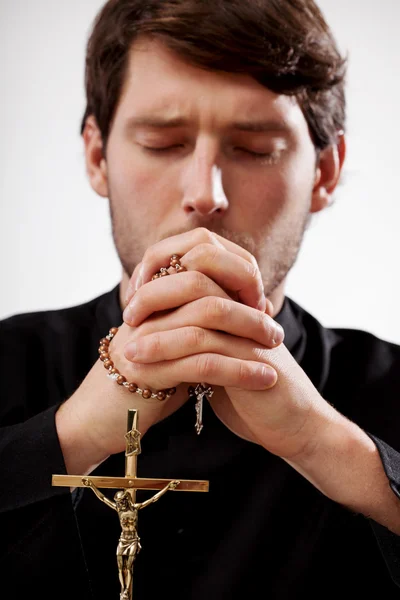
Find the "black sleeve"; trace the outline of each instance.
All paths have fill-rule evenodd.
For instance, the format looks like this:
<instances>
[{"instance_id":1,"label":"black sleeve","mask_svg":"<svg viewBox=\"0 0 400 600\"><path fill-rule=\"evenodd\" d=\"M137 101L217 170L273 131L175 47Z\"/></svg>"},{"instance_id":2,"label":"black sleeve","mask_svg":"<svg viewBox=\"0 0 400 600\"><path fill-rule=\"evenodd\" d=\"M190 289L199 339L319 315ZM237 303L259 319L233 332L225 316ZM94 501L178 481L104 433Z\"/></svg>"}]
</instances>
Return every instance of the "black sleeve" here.
<instances>
[{"instance_id":1,"label":"black sleeve","mask_svg":"<svg viewBox=\"0 0 400 600\"><path fill-rule=\"evenodd\" d=\"M92 598L76 517L69 488L52 487L52 475L67 473L56 429L55 414L62 401L68 397L69 390L65 390L61 359L64 352L74 356L66 339L61 342L51 330L48 334L42 321L19 318L0 323L0 565L2 589L13 591L16 597L23 598L38 595L43 599L76 597L77 589L84 598Z\"/></svg>"},{"instance_id":2,"label":"black sleeve","mask_svg":"<svg viewBox=\"0 0 400 600\"><path fill-rule=\"evenodd\" d=\"M81 547L78 528L69 488L52 487L51 474L65 473L64 463L56 432L54 418L56 406L22 423L0 429L0 529L1 533L0 558L3 588L14 591L17 598L30 597L32 590L37 591L43 599L55 597L65 599L74 597L78 588L86 598L91 598L91 594L84 557Z\"/></svg>"},{"instance_id":3,"label":"black sleeve","mask_svg":"<svg viewBox=\"0 0 400 600\"><path fill-rule=\"evenodd\" d=\"M400 454L386 443L375 436L369 433L369 437L373 440L378 449L387 477L388 477L390 486L395 494L400 499Z\"/></svg>"},{"instance_id":4,"label":"black sleeve","mask_svg":"<svg viewBox=\"0 0 400 600\"><path fill-rule=\"evenodd\" d=\"M80 336L86 339L87 331L82 326L73 327L61 311L15 316L0 322L0 515L62 496L71 501L69 488L52 487L52 475L67 473L56 429L55 414L61 404L73 394L90 368L91 362L86 356L86 348L93 345L90 340L86 344Z\"/></svg>"},{"instance_id":5,"label":"black sleeve","mask_svg":"<svg viewBox=\"0 0 400 600\"><path fill-rule=\"evenodd\" d=\"M55 425L55 412L59 406L54 406L22 423L4 427L0 429L0 514L27 506L60 495L69 495L68 488L53 487L51 483L52 474L65 474L66 470L62 453L59 443Z\"/></svg>"},{"instance_id":6,"label":"black sleeve","mask_svg":"<svg viewBox=\"0 0 400 600\"><path fill-rule=\"evenodd\" d=\"M384 559L394 582L400 587L400 537L375 521L369 520ZM393 492L399 499L399 509L400 507L400 453L375 436L367 432L369 436L374 442L378 449L383 466L389 481L389 484Z\"/></svg>"}]
</instances>

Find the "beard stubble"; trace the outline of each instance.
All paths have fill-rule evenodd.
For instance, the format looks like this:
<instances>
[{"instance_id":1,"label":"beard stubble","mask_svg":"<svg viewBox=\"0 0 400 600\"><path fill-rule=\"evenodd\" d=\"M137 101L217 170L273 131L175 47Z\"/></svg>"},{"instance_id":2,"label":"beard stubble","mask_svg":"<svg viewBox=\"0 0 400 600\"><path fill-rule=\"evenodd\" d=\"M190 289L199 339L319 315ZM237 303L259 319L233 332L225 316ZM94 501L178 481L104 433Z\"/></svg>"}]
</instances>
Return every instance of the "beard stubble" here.
<instances>
[{"instance_id":1,"label":"beard stubble","mask_svg":"<svg viewBox=\"0 0 400 600\"><path fill-rule=\"evenodd\" d=\"M152 240L151 245L170 237L185 233L198 227L204 227L246 250L255 257L261 273L264 286L264 291L267 298L281 284L297 260L304 236L310 221L310 215L308 208L301 213L298 212L279 224L278 228L272 225L268 226L262 233L238 232L223 227L215 221L208 224L192 222L186 226L172 228ZM149 244L141 237L135 234L133 221L120 216L115 207L110 193L109 204L113 239L115 248L124 271L130 279L136 266L141 260Z\"/></svg>"}]
</instances>

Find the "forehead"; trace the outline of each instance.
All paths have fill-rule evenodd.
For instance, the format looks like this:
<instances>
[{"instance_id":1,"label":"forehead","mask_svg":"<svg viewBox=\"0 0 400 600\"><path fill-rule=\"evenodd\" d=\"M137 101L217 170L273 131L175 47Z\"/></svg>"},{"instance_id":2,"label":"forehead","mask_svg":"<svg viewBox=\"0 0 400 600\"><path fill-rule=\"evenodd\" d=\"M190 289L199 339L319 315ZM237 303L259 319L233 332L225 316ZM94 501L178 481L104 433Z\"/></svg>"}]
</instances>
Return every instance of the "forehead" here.
<instances>
[{"instance_id":1,"label":"forehead","mask_svg":"<svg viewBox=\"0 0 400 600\"><path fill-rule=\"evenodd\" d=\"M205 70L187 63L159 41L146 38L138 38L131 48L126 76L115 118L121 120L133 118L148 117L167 119L182 119L221 126L232 121L274 121L283 128L308 130L304 116L295 98L275 93L264 87L248 75Z\"/></svg>"}]
</instances>

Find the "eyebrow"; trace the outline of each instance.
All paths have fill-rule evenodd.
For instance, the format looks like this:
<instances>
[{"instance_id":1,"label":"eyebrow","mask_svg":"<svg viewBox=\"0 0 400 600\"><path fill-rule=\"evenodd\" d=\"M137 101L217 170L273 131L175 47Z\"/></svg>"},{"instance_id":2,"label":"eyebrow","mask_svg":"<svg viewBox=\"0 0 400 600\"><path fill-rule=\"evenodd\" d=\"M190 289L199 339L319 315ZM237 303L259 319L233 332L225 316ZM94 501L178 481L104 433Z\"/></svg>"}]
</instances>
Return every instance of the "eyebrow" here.
<instances>
[{"instance_id":1,"label":"eyebrow","mask_svg":"<svg viewBox=\"0 0 400 600\"><path fill-rule=\"evenodd\" d=\"M165 129L170 129L182 127L186 127L189 125L189 121L181 117L175 118L167 118L148 116L144 116L142 117L132 117L127 121L126 128L129 130L142 127L144 128ZM290 129L288 125L282 121L277 120L257 121L250 120L246 121L240 121L234 122L229 125L228 129L238 130L238 131L259 133L266 132L275 132L288 133Z\"/></svg>"},{"instance_id":2,"label":"eyebrow","mask_svg":"<svg viewBox=\"0 0 400 600\"><path fill-rule=\"evenodd\" d=\"M232 124L232 128L240 131L251 132L289 132L289 126L285 123L281 121L273 120L268 121L246 121L236 122Z\"/></svg>"}]
</instances>

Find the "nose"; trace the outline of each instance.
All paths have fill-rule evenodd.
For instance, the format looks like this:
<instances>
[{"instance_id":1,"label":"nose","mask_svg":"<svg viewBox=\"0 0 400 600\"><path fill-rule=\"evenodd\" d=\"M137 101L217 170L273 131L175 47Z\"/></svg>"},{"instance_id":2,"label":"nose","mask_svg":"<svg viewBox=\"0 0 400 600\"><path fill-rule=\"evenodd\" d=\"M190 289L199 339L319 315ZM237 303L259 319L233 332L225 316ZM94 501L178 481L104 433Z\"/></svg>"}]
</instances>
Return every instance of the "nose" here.
<instances>
[{"instance_id":1,"label":"nose","mask_svg":"<svg viewBox=\"0 0 400 600\"><path fill-rule=\"evenodd\" d=\"M227 197L224 190L222 172L221 167L217 165L217 160L216 153L210 148L197 146L190 157L183 176L183 196L182 205L186 213L196 213L201 216L208 216L218 213L224 213L227 209L229 205Z\"/></svg>"}]
</instances>

